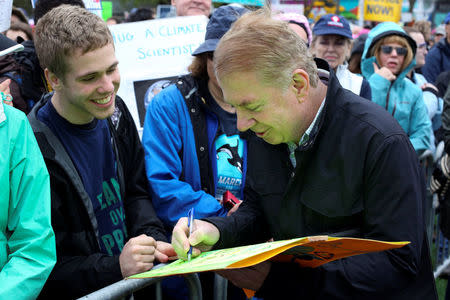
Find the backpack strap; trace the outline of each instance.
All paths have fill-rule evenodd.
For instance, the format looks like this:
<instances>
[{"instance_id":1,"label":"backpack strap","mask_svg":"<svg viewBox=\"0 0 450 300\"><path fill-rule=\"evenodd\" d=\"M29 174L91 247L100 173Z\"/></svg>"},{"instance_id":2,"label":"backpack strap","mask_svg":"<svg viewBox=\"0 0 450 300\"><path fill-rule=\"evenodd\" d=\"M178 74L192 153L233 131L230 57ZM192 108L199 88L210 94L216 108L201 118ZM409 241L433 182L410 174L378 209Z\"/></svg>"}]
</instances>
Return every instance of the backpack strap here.
<instances>
[{"instance_id":1,"label":"backpack strap","mask_svg":"<svg viewBox=\"0 0 450 300\"><path fill-rule=\"evenodd\" d=\"M18 72L16 71L10 71L1 74L2 77L7 77L13 80L20 86L22 83L22 78Z\"/></svg>"},{"instance_id":2,"label":"backpack strap","mask_svg":"<svg viewBox=\"0 0 450 300\"><path fill-rule=\"evenodd\" d=\"M190 117L195 139L197 157L199 165L202 190L209 194L213 195L215 191L214 184L214 177L212 173L211 163L209 155L207 125L204 105L206 104L204 98L199 95L198 90L198 86L193 77L189 75L178 77L175 83L178 89L182 94L186 104ZM180 157L182 162L183 161L181 152Z\"/></svg>"}]
</instances>

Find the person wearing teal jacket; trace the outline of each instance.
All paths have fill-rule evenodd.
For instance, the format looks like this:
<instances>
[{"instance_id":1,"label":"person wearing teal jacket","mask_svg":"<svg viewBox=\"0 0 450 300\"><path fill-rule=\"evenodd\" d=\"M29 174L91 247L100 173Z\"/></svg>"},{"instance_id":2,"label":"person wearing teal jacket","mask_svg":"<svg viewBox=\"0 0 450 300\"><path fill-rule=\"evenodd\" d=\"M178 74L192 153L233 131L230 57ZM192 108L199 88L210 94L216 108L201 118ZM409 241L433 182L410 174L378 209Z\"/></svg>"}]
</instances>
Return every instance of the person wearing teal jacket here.
<instances>
[{"instance_id":1,"label":"person wearing teal jacket","mask_svg":"<svg viewBox=\"0 0 450 300\"><path fill-rule=\"evenodd\" d=\"M405 77L412 70L415 65L416 42L406 34L404 30L397 24L390 22L384 22L379 24L371 30L365 43L364 50L362 57L361 68L363 76L369 81L372 92L372 101L386 108L399 123L407 134L417 154L421 154L426 150L431 148L430 140L431 122L428 116L427 108L424 102L422 90Z\"/></svg>"},{"instance_id":2,"label":"person wearing teal jacket","mask_svg":"<svg viewBox=\"0 0 450 300\"><path fill-rule=\"evenodd\" d=\"M56 262L55 236L51 226L50 209L50 188L49 175L31 127L24 113L10 106L9 81L0 85L0 118L0 259L0 299L36 299ZM5 37L0 34L0 52L4 48L2 44Z\"/></svg>"}]
</instances>

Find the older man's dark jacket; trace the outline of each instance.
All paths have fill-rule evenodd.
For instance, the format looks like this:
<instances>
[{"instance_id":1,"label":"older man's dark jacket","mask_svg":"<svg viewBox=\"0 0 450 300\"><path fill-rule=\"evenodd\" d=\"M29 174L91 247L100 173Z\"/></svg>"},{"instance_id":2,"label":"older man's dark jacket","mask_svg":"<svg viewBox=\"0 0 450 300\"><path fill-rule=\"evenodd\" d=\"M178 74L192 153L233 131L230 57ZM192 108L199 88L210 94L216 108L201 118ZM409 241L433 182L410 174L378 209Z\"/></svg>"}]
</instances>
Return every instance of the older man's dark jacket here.
<instances>
[{"instance_id":1,"label":"older man's dark jacket","mask_svg":"<svg viewBox=\"0 0 450 300\"><path fill-rule=\"evenodd\" d=\"M328 299L437 299L424 224L425 185L415 152L407 136L397 122L381 107L342 88L332 72L329 77L326 101L308 142L296 150L296 169L292 167L287 146L283 144L273 146L252 135L248 145L248 171L244 202L235 214L228 218L213 218L207 219L219 228L221 235L217 247L225 247L262 242L272 237L276 240L323 234L357 237L387 241L411 241L409 245L399 249L355 256L328 263L317 268L301 268L296 264L273 263L269 274L258 294L265 299Z\"/></svg>"}]
</instances>

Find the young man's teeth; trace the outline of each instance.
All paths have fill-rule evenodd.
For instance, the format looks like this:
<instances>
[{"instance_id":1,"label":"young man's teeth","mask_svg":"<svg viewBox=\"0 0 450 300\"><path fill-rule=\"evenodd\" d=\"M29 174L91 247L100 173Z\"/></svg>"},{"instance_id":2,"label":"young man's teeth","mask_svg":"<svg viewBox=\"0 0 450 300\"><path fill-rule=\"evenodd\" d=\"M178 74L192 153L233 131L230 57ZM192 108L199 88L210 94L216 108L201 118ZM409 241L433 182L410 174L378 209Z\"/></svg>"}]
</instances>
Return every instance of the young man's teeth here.
<instances>
[{"instance_id":1,"label":"young man's teeth","mask_svg":"<svg viewBox=\"0 0 450 300\"><path fill-rule=\"evenodd\" d=\"M109 96L103 99L93 100L95 102L99 104L105 104L109 102L110 98Z\"/></svg>"}]
</instances>

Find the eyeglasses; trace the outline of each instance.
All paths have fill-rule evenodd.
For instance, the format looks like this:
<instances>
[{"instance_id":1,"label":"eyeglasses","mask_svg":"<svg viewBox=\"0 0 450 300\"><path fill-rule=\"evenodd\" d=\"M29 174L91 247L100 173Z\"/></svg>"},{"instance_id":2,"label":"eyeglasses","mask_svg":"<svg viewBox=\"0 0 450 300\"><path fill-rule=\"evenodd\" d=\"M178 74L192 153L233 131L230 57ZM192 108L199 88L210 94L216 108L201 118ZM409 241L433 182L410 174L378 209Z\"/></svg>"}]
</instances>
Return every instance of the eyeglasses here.
<instances>
[{"instance_id":1,"label":"eyeglasses","mask_svg":"<svg viewBox=\"0 0 450 300\"><path fill-rule=\"evenodd\" d=\"M397 55L401 56L405 56L407 53L407 48L403 47L395 47L383 45L382 47L381 45L381 51L385 54L391 54L394 48L396 51Z\"/></svg>"},{"instance_id":2,"label":"eyeglasses","mask_svg":"<svg viewBox=\"0 0 450 300\"><path fill-rule=\"evenodd\" d=\"M428 46L426 42L425 42L423 43L422 43L418 45L417 46L418 49L427 49L428 51Z\"/></svg>"}]
</instances>

